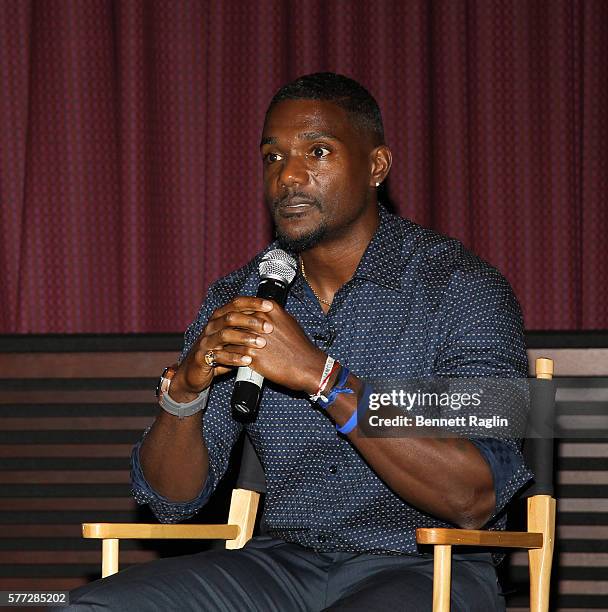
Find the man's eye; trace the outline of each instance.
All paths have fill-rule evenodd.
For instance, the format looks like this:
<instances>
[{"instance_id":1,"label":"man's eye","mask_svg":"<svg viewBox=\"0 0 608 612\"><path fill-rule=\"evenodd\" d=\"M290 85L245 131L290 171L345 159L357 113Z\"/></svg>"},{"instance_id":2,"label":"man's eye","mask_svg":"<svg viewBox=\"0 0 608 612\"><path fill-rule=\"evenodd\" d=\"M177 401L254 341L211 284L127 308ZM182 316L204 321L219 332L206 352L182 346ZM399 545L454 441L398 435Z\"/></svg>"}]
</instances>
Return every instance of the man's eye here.
<instances>
[{"instance_id":1,"label":"man's eye","mask_svg":"<svg viewBox=\"0 0 608 612\"><path fill-rule=\"evenodd\" d=\"M267 163L273 163L279 160L280 159L280 155L276 153L270 152L272 153L267 153L264 157L264 161Z\"/></svg>"},{"instance_id":2,"label":"man's eye","mask_svg":"<svg viewBox=\"0 0 608 612\"><path fill-rule=\"evenodd\" d=\"M312 149L312 155L315 157L320 159L325 157L330 153L329 149L323 146L317 146Z\"/></svg>"}]
</instances>

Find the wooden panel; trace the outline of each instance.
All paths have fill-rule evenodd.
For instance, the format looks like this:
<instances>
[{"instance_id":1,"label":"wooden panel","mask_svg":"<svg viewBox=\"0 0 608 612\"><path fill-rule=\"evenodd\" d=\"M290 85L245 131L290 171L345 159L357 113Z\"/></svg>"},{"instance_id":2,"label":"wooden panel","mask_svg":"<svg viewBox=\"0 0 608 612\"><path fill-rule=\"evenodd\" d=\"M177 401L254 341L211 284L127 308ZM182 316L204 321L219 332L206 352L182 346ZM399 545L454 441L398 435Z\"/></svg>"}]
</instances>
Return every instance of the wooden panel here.
<instances>
[{"instance_id":1,"label":"wooden panel","mask_svg":"<svg viewBox=\"0 0 608 612\"><path fill-rule=\"evenodd\" d=\"M558 540L584 540L595 541L599 540L608 541L608 525L597 526L584 524L585 525L558 525L556 529Z\"/></svg>"},{"instance_id":2,"label":"wooden panel","mask_svg":"<svg viewBox=\"0 0 608 612\"><path fill-rule=\"evenodd\" d=\"M608 553L561 553L558 558L559 563L559 567L608 567ZM528 567L528 556L527 552L514 552L511 557L511 561L513 565Z\"/></svg>"},{"instance_id":3,"label":"wooden panel","mask_svg":"<svg viewBox=\"0 0 608 612\"><path fill-rule=\"evenodd\" d=\"M47 431L52 430L66 430L70 431L94 429L117 430L135 429L140 432L153 422L154 418L142 417L97 417L92 415L85 417L59 417L37 418L34 423L32 418L2 418L2 427L4 431L13 430L27 430L38 429Z\"/></svg>"},{"instance_id":4,"label":"wooden panel","mask_svg":"<svg viewBox=\"0 0 608 612\"><path fill-rule=\"evenodd\" d=\"M608 484L608 471L599 471L595 470L583 471L563 470L558 474L558 478L557 480L558 484L573 484L584 485L586 484L591 485Z\"/></svg>"},{"instance_id":5,"label":"wooden panel","mask_svg":"<svg viewBox=\"0 0 608 612\"><path fill-rule=\"evenodd\" d=\"M70 457L74 458L85 457L113 458L118 457L129 457L133 445L115 444L96 444L86 445L73 443L75 444L54 445L52 444L4 444L0 445L0 458L5 457L18 457L22 458L43 457ZM4 424L4 418L1 423Z\"/></svg>"},{"instance_id":6,"label":"wooden panel","mask_svg":"<svg viewBox=\"0 0 608 612\"><path fill-rule=\"evenodd\" d=\"M136 508L136 502L131 498L74 498L66 497L64 498L0 498L0 511L18 511L25 510L44 511L59 510L63 511L86 510L127 510L134 511Z\"/></svg>"},{"instance_id":7,"label":"wooden panel","mask_svg":"<svg viewBox=\"0 0 608 612\"><path fill-rule=\"evenodd\" d=\"M0 525L0 538L62 538L68 537L73 538L81 538L81 524L75 524L64 525L60 524L14 524Z\"/></svg>"},{"instance_id":8,"label":"wooden panel","mask_svg":"<svg viewBox=\"0 0 608 612\"><path fill-rule=\"evenodd\" d=\"M558 592L564 594L586 594L601 595L605 596L608 595L608 580L598 581L576 580L560 580L558 587Z\"/></svg>"},{"instance_id":9,"label":"wooden panel","mask_svg":"<svg viewBox=\"0 0 608 612\"><path fill-rule=\"evenodd\" d=\"M571 457L588 458L593 457L604 458L608 458L608 443L593 443L561 442L558 447L558 457Z\"/></svg>"},{"instance_id":10,"label":"wooden panel","mask_svg":"<svg viewBox=\"0 0 608 612\"><path fill-rule=\"evenodd\" d=\"M133 444L158 411L154 396L154 383L162 368L175 360L178 353L164 350L149 351L138 345L138 351L91 352L90 342L85 352L16 353L0 354L0 364L5 390L0 397L0 589L70 589L87 582L100 567L100 542L82 539L79 517L91 522L153 521L150 512L135 505L129 491L129 456ZM566 438L557 444L557 470L558 521L555 566L562 583L555 588L554 610L578 610L604 609L608 548L608 486L607 482L608 438L601 430L608 412L608 377L608 359L608 349L549 349L530 350L531 356L552 356L558 382L558 411ZM525 553L515 553L506 571L518 592L509 599L509 609L527 609ZM121 547L121 565L181 552L157 547L154 540L143 544L128 539ZM217 499L217 518L198 517L201 522L220 522L226 518L228 499ZM586 387L583 380L568 377L594 376Z\"/></svg>"},{"instance_id":11,"label":"wooden panel","mask_svg":"<svg viewBox=\"0 0 608 612\"><path fill-rule=\"evenodd\" d=\"M56 483L130 483L129 471L98 471L74 470L72 471L40 471L36 472L22 471L0 471L0 483L24 483L43 484L47 483L51 484Z\"/></svg>"},{"instance_id":12,"label":"wooden panel","mask_svg":"<svg viewBox=\"0 0 608 612\"><path fill-rule=\"evenodd\" d=\"M114 390L110 389L70 391L62 390L45 390L3 391L0 397L0 404L40 404L44 405L66 403L83 404L90 405L104 403L119 404L117 403L155 402L153 386L151 385L146 390Z\"/></svg>"},{"instance_id":13,"label":"wooden panel","mask_svg":"<svg viewBox=\"0 0 608 612\"><path fill-rule=\"evenodd\" d=\"M128 353L114 352L95 353L86 352L82 353L0 353L0 370L3 378L13 379L28 378L32 379L41 378L131 378L158 377L165 366L175 362L178 356L176 353L132 352Z\"/></svg>"}]
</instances>

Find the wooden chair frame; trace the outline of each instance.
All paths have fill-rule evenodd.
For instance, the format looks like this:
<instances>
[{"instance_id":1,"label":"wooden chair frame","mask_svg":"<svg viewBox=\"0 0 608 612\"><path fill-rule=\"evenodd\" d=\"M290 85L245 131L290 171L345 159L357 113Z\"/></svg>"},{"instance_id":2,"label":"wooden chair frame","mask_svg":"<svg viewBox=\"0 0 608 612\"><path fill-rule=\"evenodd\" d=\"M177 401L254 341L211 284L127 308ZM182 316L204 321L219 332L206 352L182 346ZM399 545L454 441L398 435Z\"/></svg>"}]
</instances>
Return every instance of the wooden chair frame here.
<instances>
[{"instance_id":1,"label":"wooden chair frame","mask_svg":"<svg viewBox=\"0 0 608 612\"><path fill-rule=\"evenodd\" d=\"M528 548L530 585L530 612L547 612L549 608L550 581L555 537L556 499L549 495L535 495L527 499L527 532L517 532L455 529L449 528L420 528L416 530L416 539L418 544L434 545L433 612L450 612L451 573L451 558L452 546L460 545L505 548ZM535 365L536 377L542 379L553 379L553 360L545 358L537 358Z\"/></svg>"},{"instance_id":2,"label":"wooden chair frame","mask_svg":"<svg viewBox=\"0 0 608 612\"><path fill-rule=\"evenodd\" d=\"M187 525L165 524L109 523L82 523L83 538L102 539L102 578L119 572L119 540L124 539L225 539L227 549L240 549L252 538L260 496L258 492L245 489L233 489L227 524L191 524Z\"/></svg>"}]
</instances>

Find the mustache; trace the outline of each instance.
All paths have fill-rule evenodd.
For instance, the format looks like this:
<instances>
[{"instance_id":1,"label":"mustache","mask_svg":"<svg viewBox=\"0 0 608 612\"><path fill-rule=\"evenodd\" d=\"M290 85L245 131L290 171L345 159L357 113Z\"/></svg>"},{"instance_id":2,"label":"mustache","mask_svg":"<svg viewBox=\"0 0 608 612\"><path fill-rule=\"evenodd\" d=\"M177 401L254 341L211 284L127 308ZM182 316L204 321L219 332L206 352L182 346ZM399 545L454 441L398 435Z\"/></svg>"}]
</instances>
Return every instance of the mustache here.
<instances>
[{"instance_id":1,"label":"mustache","mask_svg":"<svg viewBox=\"0 0 608 612\"><path fill-rule=\"evenodd\" d=\"M289 193L279 198L276 198L271 201L272 210L276 211L281 208L290 205L293 201L306 202L322 211L322 206L319 200L303 192L292 192L294 193Z\"/></svg>"}]
</instances>

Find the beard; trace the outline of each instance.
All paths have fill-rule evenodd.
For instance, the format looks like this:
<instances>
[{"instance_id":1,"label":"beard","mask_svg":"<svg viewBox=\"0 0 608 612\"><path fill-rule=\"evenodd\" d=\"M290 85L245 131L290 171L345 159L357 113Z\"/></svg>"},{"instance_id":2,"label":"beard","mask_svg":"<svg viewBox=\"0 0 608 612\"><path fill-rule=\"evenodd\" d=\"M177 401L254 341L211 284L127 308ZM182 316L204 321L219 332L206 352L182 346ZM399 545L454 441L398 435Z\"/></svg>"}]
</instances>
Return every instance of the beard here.
<instances>
[{"instance_id":1,"label":"beard","mask_svg":"<svg viewBox=\"0 0 608 612\"><path fill-rule=\"evenodd\" d=\"M281 232L278 228L277 217L279 207L287 202L294 197L304 198L310 201L318 210L322 212L324 208L321 202L317 199L298 192L273 200L267 201L268 204L275 221L276 233L276 237L281 247L285 250L293 253L298 254L315 246L324 240L328 233L328 228L326 220L322 220L320 224L315 228L306 233L296 237L289 236Z\"/></svg>"},{"instance_id":2,"label":"beard","mask_svg":"<svg viewBox=\"0 0 608 612\"><path fill-rule=\"evenodd\" d=\"M324 221L316 228L307 233L297 237L293 237L280 233L277 229L277 239L281 247L285 250L298 254L311 248L323 241L327 234L328 230L326 223Z\"/></svg>"}]
</instances>

